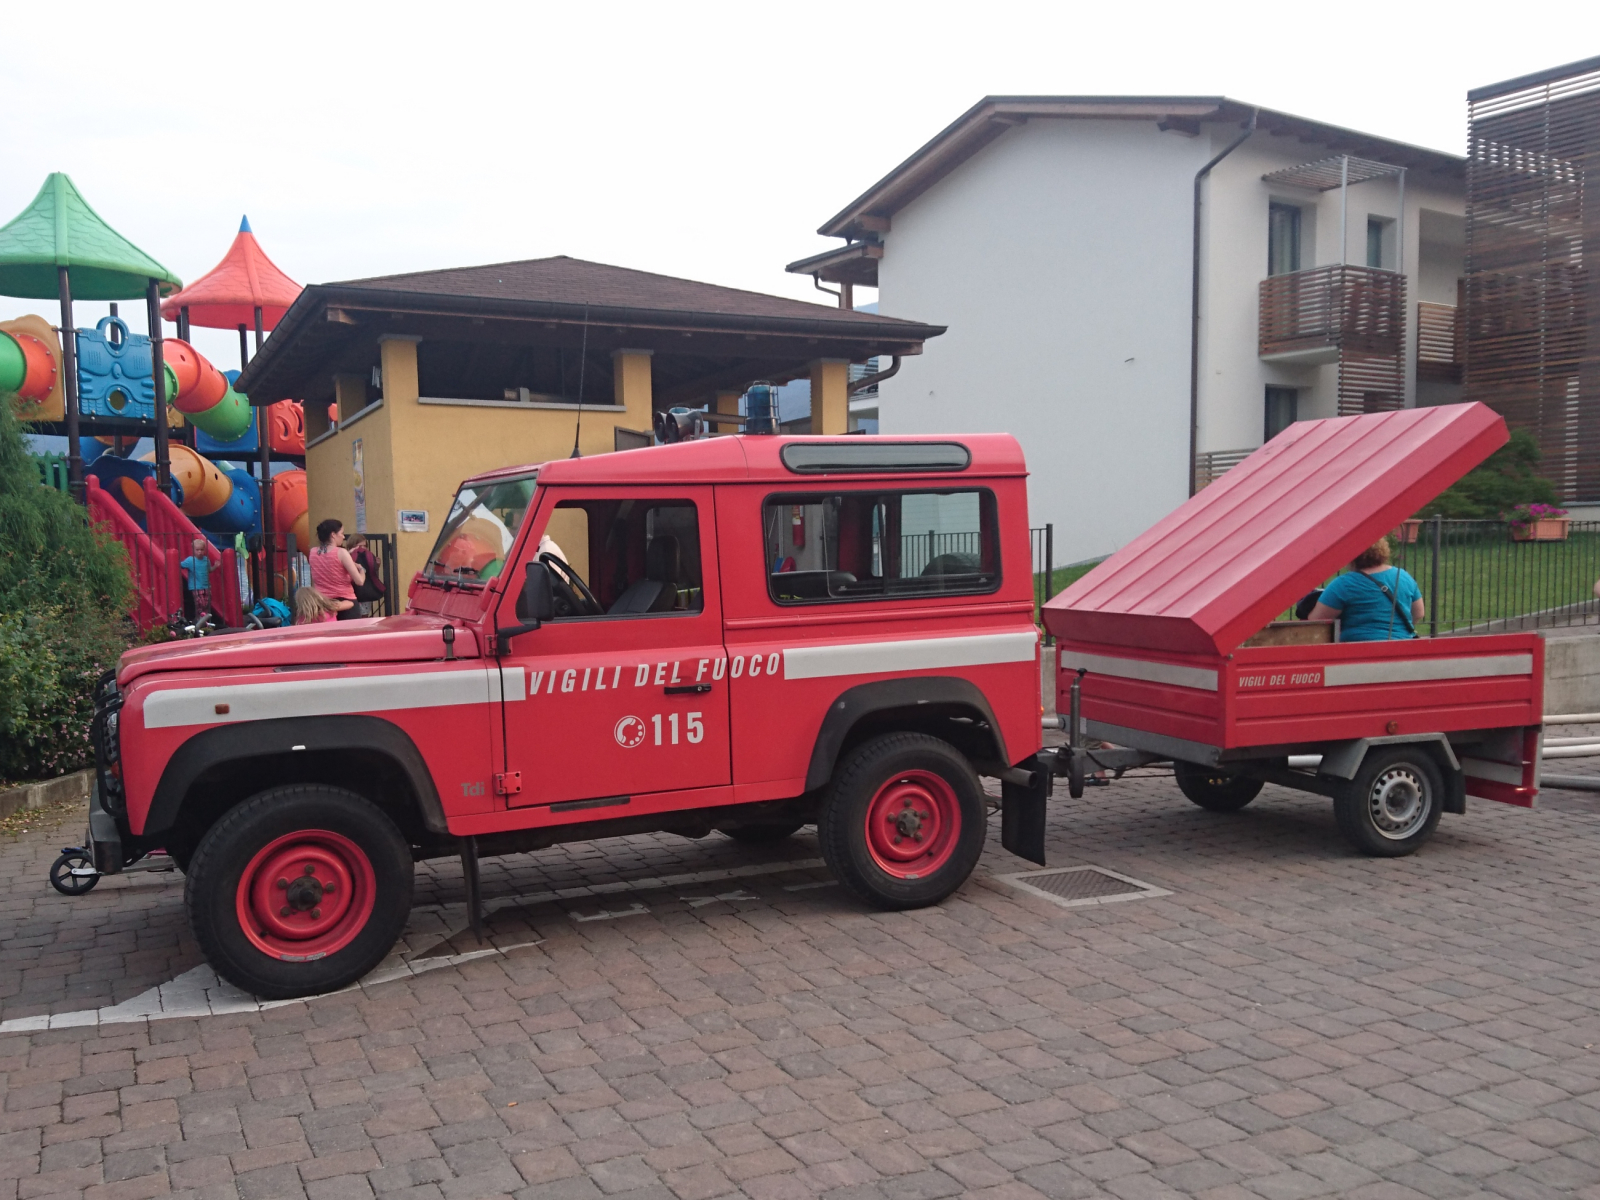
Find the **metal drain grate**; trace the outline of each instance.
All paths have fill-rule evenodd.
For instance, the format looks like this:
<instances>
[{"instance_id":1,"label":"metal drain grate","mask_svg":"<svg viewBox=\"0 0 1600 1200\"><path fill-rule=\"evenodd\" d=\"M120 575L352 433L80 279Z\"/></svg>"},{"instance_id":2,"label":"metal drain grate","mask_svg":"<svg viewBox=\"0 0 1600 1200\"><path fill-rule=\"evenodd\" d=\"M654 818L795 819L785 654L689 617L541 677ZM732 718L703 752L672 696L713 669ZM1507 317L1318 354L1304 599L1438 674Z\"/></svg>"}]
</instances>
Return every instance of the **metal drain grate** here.
<instances>
[{"instance_id":1,"label":"metal drain grate","mask_svg":"<svg viewBox=\"0 0 1600 1200\"><path fill-rule=\"evenodd\" d=\"M999 876L995 877L1000 881L1063 907L1074 907L1172 895L1169 891L1098 866L1077 866Z\"/></svg>"}]
</instances>

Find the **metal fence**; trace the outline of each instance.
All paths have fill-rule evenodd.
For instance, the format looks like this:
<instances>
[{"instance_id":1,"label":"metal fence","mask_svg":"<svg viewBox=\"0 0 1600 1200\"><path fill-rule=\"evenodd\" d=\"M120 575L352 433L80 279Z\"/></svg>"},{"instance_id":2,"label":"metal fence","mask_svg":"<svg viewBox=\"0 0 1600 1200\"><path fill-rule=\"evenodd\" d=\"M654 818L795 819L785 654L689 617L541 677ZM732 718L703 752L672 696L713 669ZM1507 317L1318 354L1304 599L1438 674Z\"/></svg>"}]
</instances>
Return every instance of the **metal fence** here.
<instances>
[{"instance_id":1,"label":"metal fence","mask_svg":"<svg viewBox=\"0 0 1600 1200\"><path fill-rule=\"evenodd\" d=\"M1600 575L1600 522L1562 520L1545 523L1544 529L1497 521L1446 520L1437 518L1407 523L1390 535L1395 563L1414 575L1428 610L1417 634L1486 633L1559 626L1600 624L1600 604L1593 592Z\"/></svg>"},{"instance_id":2,"label":"metal fence","mask_svg":"<svg viewBox=\"0 0 1600 1200\"><path fill-rule=\"evenodd\" d=\"M291 606L295 590L311 584L308 546L299 544L293 533L274 533L264 539L252 539L253 543L259 542L260 549L251 555L249 587L253 596L269 595ZM404 588L399 587L395 534L365 534L371 550L379 565L378 577L384 587L384 597L370 604L369 615L376 616L394 615L404 610L406 598Z\"/></svg>"}]
</instances>

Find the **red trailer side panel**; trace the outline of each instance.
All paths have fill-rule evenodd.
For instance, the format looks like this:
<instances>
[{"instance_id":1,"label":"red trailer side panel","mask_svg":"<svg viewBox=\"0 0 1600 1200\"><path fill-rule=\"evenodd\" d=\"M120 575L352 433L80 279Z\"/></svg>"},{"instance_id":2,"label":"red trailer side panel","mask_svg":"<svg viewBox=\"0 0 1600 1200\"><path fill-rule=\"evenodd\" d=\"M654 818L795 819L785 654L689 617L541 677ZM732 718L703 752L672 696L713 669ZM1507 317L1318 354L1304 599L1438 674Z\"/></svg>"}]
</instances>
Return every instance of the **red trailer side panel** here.
<instances>
[{"instance_id":1,"label":"red trailer side panel","mask_svg":"<svg viewBox=\"0 0 1600 1200\"><path fill-rule=\"evenodd\" d=\"M1296 423L1048 603L1043 614L1045 625L1058 639L1194 654L1226 654L1507 441L1505 422L1485 405L1472 403Z\"/></svg>"}]
</instances>

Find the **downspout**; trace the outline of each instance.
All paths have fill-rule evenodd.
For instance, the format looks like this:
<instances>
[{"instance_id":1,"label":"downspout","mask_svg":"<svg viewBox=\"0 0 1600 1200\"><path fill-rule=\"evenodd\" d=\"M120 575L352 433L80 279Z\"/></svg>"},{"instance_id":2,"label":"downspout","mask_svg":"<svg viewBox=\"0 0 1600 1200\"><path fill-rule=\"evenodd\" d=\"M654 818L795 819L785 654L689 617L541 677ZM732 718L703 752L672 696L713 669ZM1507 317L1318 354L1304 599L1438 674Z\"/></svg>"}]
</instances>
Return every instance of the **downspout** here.
<instances>
[{"instance_id":1,"label":"downspout","mask_svg":"<svg viewBox=\"0 0 1600 1200\"><path fill-rule=\"evenodd\" d=\"M1196 464L1198 448L1199 350L1201 278L1201 210L1202 184L1213 168L1246 141L1256 130L1259 108L1253 108L1251 117L1243 133L1202 167L1194 177L1193 196L1192 295L1191 338L1191 368L1188 491L1191 497L1196 493Z\"/></svg>"},{"instance_id":2,"label":"downspout","mask_svg":"<svg viewBox=\"0 0 1600 1200\"><path fill-rule=\"evenodd\" d=\"M889 368L866 375L847 386L847 394L852 395L896 374L901 366L901 355L893 355Z\"/></svg>"}]
</instances>

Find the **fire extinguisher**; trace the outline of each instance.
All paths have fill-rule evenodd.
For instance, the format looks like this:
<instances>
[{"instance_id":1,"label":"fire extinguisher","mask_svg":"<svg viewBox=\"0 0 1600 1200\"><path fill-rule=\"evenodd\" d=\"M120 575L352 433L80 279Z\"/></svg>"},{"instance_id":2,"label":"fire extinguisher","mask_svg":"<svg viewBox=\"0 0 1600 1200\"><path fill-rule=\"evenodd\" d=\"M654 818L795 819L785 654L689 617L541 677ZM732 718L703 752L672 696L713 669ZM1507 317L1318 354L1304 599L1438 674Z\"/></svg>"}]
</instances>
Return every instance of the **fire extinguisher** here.
<instances>
[{"instance_id":1,"label":"fire extinguisher","mask_svg":"<svg viewBox=\"0 0 1600 1200\"><path fill-rule=\"evenodd\" d=\"M806 545L803 506L796 505L792 507L792 544L798 548L802 548Z\"/></svg>"}]
</instances>

